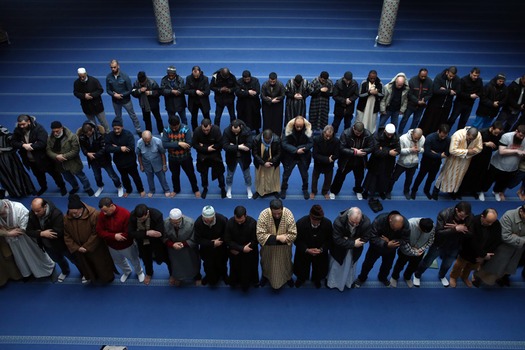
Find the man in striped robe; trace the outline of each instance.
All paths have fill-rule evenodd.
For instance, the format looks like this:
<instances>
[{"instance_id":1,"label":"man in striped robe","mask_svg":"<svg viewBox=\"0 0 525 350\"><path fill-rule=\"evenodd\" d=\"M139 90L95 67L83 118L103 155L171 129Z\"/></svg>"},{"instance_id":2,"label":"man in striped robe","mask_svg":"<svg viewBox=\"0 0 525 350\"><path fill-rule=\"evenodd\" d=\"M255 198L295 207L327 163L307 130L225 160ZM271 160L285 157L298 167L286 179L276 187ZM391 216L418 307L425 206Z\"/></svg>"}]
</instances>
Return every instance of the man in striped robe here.
<instances>
[{"instance_id":1,"label":"man in striped robe","mask_svg":"<svg viewBox=\"0 0 525 350\"><path fill-rule=\"evenodd\" d=\"M437 200L439 191L451 194L454 200L457 196L457 193L470 164L472 157L480 153L483 147L481 135L475 127L467 127L457 131L452 136L449 150L451 155L446 159L437 180L432 195L433 199Z\"/></svg>"},{"instance_id":2,"label":"man in striped robe","mask_svg":"<svg viewBox=\"0 0 525 350\"><path fill-rule=\"evenodd\" d=\"M295 240L297 235L297 230L294 217L291 211L287 208L283 207L282 201L276 198L270 202L270 207L262 211L259 216L257 223L257 239L261 247L260 251L262 271L261 287L265 285L269 281L272 288L279 289L286 283L290 287L295 286L292 277L292 244Z\"/></svg>"}]
</instances>

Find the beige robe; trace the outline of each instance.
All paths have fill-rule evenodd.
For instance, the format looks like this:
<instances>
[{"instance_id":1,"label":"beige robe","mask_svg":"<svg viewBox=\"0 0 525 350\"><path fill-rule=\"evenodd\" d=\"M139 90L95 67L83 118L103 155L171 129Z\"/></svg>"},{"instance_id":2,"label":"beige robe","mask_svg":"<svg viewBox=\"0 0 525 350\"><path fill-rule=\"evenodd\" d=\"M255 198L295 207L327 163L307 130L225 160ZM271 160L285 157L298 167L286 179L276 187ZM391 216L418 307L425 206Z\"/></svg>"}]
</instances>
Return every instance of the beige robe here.
<instances>
[{"instance_id":1,"label":"beige robe","mask_svg":"<svg viewBox=\"0 0 525 350\"><path fill-rule=\"evenodd\" d=\"M480 153L483 147L481 133L478 132L478 136L467 146L466 134L469 127L455 132L451 138L450 149L449 147L450 156L446 159L436 182L435 187L446 193L454 193L458 192L460 186L471 162L472 157ZM476 153L469 155L467 154L469 149L474 149Z\"/></svg>"},{"instance_id":2,"label":"beige robe","mask_svg":"<svg viewBox=\"0 0 525 350\"><path fill-rule=\"evenodd\" d=\"M291 211L287 208L283 208L281 220L277 231L273 219L271 209L267 208L260 213L257 223L257 237L258 241L261 246L260 252L262 271L262 275L268 279L272 288L277 289L281 288L284 284L292 278L292 244L295 240L297 235L297 230L294 217ZM275 235L286 234L287 238L287 244L279 245L266 245L266 244L271 235Z\"/></svg>"}]
</instances>

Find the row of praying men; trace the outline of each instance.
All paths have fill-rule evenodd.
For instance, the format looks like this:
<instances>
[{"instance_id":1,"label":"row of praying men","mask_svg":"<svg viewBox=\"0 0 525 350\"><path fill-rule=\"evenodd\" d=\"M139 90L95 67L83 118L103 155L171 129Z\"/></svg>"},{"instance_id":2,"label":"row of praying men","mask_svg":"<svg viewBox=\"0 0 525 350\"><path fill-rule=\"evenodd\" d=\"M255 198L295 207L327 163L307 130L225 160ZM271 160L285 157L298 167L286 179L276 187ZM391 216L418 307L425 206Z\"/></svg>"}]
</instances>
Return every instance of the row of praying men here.
<instances>
[{"instance_id":1,"label":"row of praying men","mask_svg":"<svg viewBox=\"0 0 525 350\"><path fill-rule=\"evenodd\" d=\"M208 193L210 168L212 180L217 180L222 198L232 198L233 179L237 166L241 168L248 198L273 196L286 199L290 176L297 165L302 181L301 191L304 199L316 199L320 175L325 175L320 192L327 199L335 199L342 189L347 174L353 171L355 180L353 190L358 200L368 198L372 209L379 211L377 197L390 199L396 182L404 172L403 194L408 200L416 198L420 184L426 179L423 192L430 199L438 199L439 192L448 193L455 199L465 195L472 195L481 200L494 184L493 191L496 201L505 200L505 190L521 184L517 196L524 199L525 163L525 125L518 125L515 130L504 133L503 123L497 120L487 128L466 127L457 131L449 138L449 124L441 124L436 131L425 137L422 128L411 129L403 135L398 135L394 124L390 123L373 134L360 122L356 122L337 137L331 124L324 127L322 134L314 136L311 123L302 116L292 118L288 123L281 138L268 129L254 136L249 127L238 118L222 131L207 118L193 131L176 116L169 117L169 127L165 128L160 139L146 130L136 143L133 132L124 129L121 119L114 118L110 133L104 133L103 127L88 120L74 133L58 121L52 122L50 135L32 116L20 115L17 120L17 126L9 140L13 150L18 150L24 165L32 171L40 186L37 196L47 191L46 172L51 175L63 196L67 194L64 178L71 186L70 194L79 191L78 179L89 196L100 196L104 189L102 169L109 175L120 197L127 197L133 190L131 179L141 197L147 196L139 170L145 173L148 185L148 198L156 193L156 176L166 197L173 197L181 192L180 177L181 169L185 172L195 197L206 198ZM13 197L22 196L35 192L30 178L21 166L12 166L0 180ZM85 155L88 165L92 168L98 189L94 192L84 170L80 152ZM7 164L20 163L15 154L8 152L0 157ZM196 169L200 173L202 193L197 185L192 149L196 152ZM255 166L255 193L252 192L251 162ZM167 169L171 172L172 190L166 178ZM309 170L313 159L313 170L309 187ZM121 177L113 170L114 163ZM226 168L222 153L224 149Z\"/></svg>"},{"instance_id":2,"label":"row of praying men","mask_svg":"<svg viewBox=\"0 0 525 350\"><path fill-rule=\"evenodd\" d=\"M259 214L257 219L251 217L244 206L237 206L229 219L209 205L204 206L201 215L194 219L184 214L180 208L171 209L166 219L160 210L140 203L130 212L107 197L99 201L98 210L81 201L79 195L73 194L69 198L65 214L50 201L40 197L34 198L29 211L22 203L0 199L0 242L4 258L0 260L0 283L10 279L51 277L53 281L63 282L71 272L69 261L77 267L82 277L82 283L105 284L114 281L117 266L123 284L134 271L140 283L149 284L154 276L154 264L166 264L169 274L169 285L176 286L187 284L216 286L220 283L244 289L269 285L275 290L286 286L299 288L308 280L318 289L324 284L331 289L360 288L367 280L378 258L382 258L377 278L384 286L396 288L402 272L404 281L409 288L420 287L423 275L436 258L441 257L438 279L444 287L456 287L459 278L468 287L486 285L508 286L525 250L525 206L509 210L499 219L496 209L490 207L475 215L472 211L470 203L463 201L439 211L436 219L416 217L409 219L398 211L381 213L371 220L357 206L343 210L332 221L326 217L322 205L314 204L308 214L296 220L291 210L285 207L280 199L274 199ZM357 275L357 263L365 249L368 245L361 269ZM55 263L60 267L60 274L56 271ZM204 276L200 275L202 260Z\"/></svg>"},{"instance_id":3,"label":"row of praying men","mask_svg":"<svg viewBox=\"0 0 525 350\"><path fill-rule=\"evenodd\" d=\"M210 90L214 93L215 107L214 124L220 126L223 110L227 108L231 122L238 117L257 133L261 129L270 129L279 135L288 121L299 115L308 117L314 132L319 133L329 122L330 100L334 102L332 126L337 134L342 121L345 129L350 127L355 112L357 121L361 121L372 133L386 125L389 120L402 134L408 122L412 116L411 129L421 127L426 135L435 131L440 124L448 123L451 128L459 117L458 130L469 124L479 129L488 127L496 117L504 123L505 132L512 130L518 125L523 123L525 75L517 78L507 86L505 73L499 73L484 85L480 69L475 67L460 79L456 66L448 67L431 79L426 68L421 68L417 74L409 79L404 73L399 73L388 82L382 82L375 70L370 71L366 79L359 84L353 77L353 72L347 71L334 84L325 70L309 82L299 74L284 84L279 80L275 72L270 73L267 81L262 84L247 70L243 71L241 79L237 79L228 68L221 68L213 73L210 80L199 66L194 66L190 74L185 79L178 74L175 66L169 66L159 85L143 71L138 72L136 81L132 83L130 77L121 70L117 60L111 60L110 65L111 71L106 78L106 91L111 97L116 117L122 118L122 108L126 109L139 135L142 128L133 108L132 97L136 97L141 108L146 129L152 131L151 113L155 118L159 135L164 128L160 110L160 97L163 96L168 116L178 115L183 124L187 125L186 108L190 111L192 131L198 126L199 110L204 118L210 119ZM77 72L79 77L74 84L74 94L80 101L84 114L92 121L98 120L108 132L109 128L101 96L104 91L100 82L94 77L88 75L85 68L79 68ZM477 106L474 123L467 123L476 102ZM307 115L307 97L310 101Z\"/></svg>"}]
</instances>

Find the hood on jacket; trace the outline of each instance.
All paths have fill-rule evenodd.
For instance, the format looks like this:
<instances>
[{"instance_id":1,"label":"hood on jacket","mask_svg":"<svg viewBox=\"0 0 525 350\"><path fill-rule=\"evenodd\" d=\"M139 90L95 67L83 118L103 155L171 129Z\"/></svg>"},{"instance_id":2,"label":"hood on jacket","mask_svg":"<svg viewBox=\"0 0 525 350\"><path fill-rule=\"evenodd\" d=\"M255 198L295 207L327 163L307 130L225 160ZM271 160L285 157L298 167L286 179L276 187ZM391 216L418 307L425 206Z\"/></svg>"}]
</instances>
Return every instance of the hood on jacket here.
<instances>
[{"instance_id":1,"label":"hood on jacket","mask_svg":"<svg viewBox=\"0 0 525 350\"><path fill-rule=\"evenodd\" d=\"M409 84L408 83L408 79L406 75L402 72L399 73L398 72L394 78L387 84L391 85L395 84L395 80L399 77L403 77L405 79L404 86L408 88Z\"/></svg>"},{"instance_id":2,"label":"hood on jacket","mask_svg":"<svg viewBox=\"0 0 525 350\"><path fill-rule=\"evenodd\" d=\"M283 136L288 136L293 133L294 128L295 118L292 118L287 124L285 128L285 135ZM304 117L305 126L304 130L307 137L311 137L313 132L312 131L312 126L310 122L305 118Z\"/></svg>"}]
</instances>

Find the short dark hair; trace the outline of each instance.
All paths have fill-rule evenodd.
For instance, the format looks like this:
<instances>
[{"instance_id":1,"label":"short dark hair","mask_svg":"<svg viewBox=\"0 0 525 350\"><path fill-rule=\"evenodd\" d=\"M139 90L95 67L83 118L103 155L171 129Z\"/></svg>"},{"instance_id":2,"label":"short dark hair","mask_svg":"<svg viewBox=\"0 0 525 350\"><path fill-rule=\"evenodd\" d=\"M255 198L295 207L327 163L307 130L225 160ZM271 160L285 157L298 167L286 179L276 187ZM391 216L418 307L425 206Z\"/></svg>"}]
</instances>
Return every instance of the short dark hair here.
<instances>
[{"instance_id":1,"label":"short dark hair","mask_svg":"<svg viewBox=\"0 0 525 350\"><path fill-rule=\"evenodd\" d=\"M434 226L433 220L429 218L421 218L419 222L419 227L422 231L426 233L431 232Z\"/></svg>"},{"instance_id":2,"label":"short dark hair","mask_svg":"<svg viewBox=\"0 0 525 350\"><path fill-rule=\"evenodd\" d=\"M329 73L325 71L323 71L320 73L320 77L324 79L328 79L329 77Z\"/></svg>"},{"instance_id":3,"label":"short dark hair","mask_svg":"<svg viewBox=\"0 0 525 350\"><path fill-rule=\"evenodd\" d=\"M206 127L210 125L211 125L211 120L209 118L205 118L201 121L201 125Z\"/></svg>"},{"instance_id":4,"label":"short dark hair","mask_svg":"<svg viewBox=\"0 0 525 350\"><path fill-rule=\"evenodd\" d=\"M149 209L145 204L139 204L135 207L134 212L136 217L142 217L147 214L147 213Z\"/></svg>"},{"instance_id":5,"label":"short dark hair","mask_svg":"<svg viewBox=\"0 0 525 350\"><path fill-rule=\"evenodd\" d=\"M470 72L471 73L480 74L480 69L477 67L473 67Z\"/></svg>"},{"instance_id":6,"label":"short dark hair","mask_svg":"<svg viewBox=\"0 0 525 350\"><path fill-rule=\"evenodd\" d=\"M246 215L247 212L245 207L243 206L236 206L234 210L234 216L238 218L239 218Z\"/></svg>"},{"instance_id":7,"label":"short dark hair","mask_svg":"<svg viewBox=\"0 0 525 350\"><path fill-rule=\"evenodd\" d=\"M279 199L272 199L270 203L270 209L274 210L281 209L283 208L283 204L281 200Z\"/></svg>"},{"instance_id":8,"label":"short dark hair","mask_svg":"<svg viewBox=\"0 0 525 350\"><path fill-rule=\"evenodd\" d=\"M455 207L455 208L458 212L462 212L468 215L472 214L471 213L471 205L470 203L465 201L460 201L462 202L457 203Z\"/></svg>"},{"instance_id":9,"label":"short dark hair","mask_svg":"<svg viewBox=\"0 0 525 350\"><path fill-rule=\"evenodd\" d=\"M29 122L27 121L31 122L31 117L30 119L29 115L23 114L21 115L19 115L17 119L17 122Z\"/></svg>"},{"instance_id":10,"label":"short dark hair","mask_svg":"<svg viewBox=\"0 0 525 350\"><path fill-rule=\"evenodd\" d=\"M269 79L273 80L276 79L277 79L277 74L275 72L271 72L269 75Z\"/></svg>"},{"instance_id":11,"label":"short dark hair","mask_svg":"<svg viewBox=\"0 0 525 350\"><path fill-rule=\"evenodd\" d=\"M179 117L175 115L168 117L168 124L171 125L176 126L180 125L181 122Z\"/></svg>"},{"instance_id":12,"label":"short dark hair","mask_svg":"<svg viewBox=\"0 0 525 350\"><path fill-rule=\"evenodd\" d=\"M502 121L498 120L497 120L490 126L495 129L504 130L504 125Z\"/></svg>"},{"instance_id":13,"label":"short dark hair","mask_svg":"<svg viewBox=\"0 0 525 350\"><path fill-rule=\"evenodd\" d=\"M446 123L442 123L444 124L439 125L438 130L438 132L443 132L448 134L450 130L450 126Z\"/></svg>"},{"instance_id":14,"label":"short dark hair","mask_svg":"<svg viewBox=\"0 0 525 350\"><path fill-rule=\"evenodd\" d=\"M115 203L113 203L111 198L107 197L104 197L100 199L98 206L99 208L108 207Z\"/></svg>"}]
</instances>

